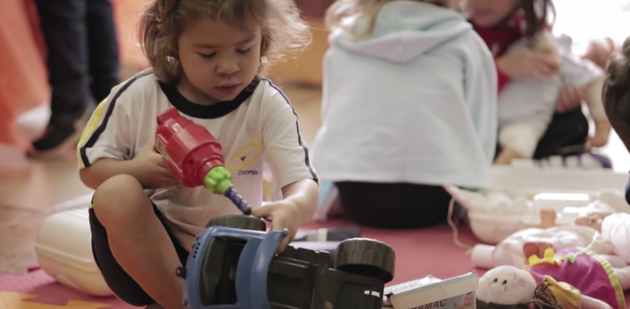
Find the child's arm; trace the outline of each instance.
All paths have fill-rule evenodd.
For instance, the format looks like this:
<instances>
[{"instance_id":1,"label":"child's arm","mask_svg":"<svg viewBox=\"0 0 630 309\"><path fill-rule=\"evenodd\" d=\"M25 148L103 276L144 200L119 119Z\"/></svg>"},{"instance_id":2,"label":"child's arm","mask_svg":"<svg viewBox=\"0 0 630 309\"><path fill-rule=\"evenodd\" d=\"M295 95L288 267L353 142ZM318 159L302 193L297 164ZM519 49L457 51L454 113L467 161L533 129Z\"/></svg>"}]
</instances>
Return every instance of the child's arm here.
<instances>
[{"instance_id":1,"label":"child's arm","mask_svg":"<svg viewBox=\"0 0 630 309\"><path fill-rule=\"evenodd\" d=\"M545 31L543 31L525 46L524 41L520 41L513 44L508 52L495 60L498 71L512 79L526 77L540 80L544 80L558 73L560 66L560 59L557 52L557 43L552 35ZM522 47L521 50L512 50L516 47Z\"/></svg>"},{"instance_id":2,"label":"child's arm","mask_svg":"<svg viewBox=\"0 0 630 309\"><path fill-rule=\"evenodd\" d=\"M602 92L604 83L604 79L603 77L589 84L586 89L586 102L589 108L589 112L595 123L595 135L588 139L592 147L604 147L608 142L612 128L605 112L602 97Z\"/></svg>"},{"instance_id":3,"label":"child's arm","mask_svg":"<svg viewBox=\"0 0 630 309\"><path fill-rule=\"evenodd\" d=\"M111 101L118 89L114 89L109 97L99 104L92 116L78 144L77 151L81 181L88 187L95 189L112 176L126 174L135 177L145 187L168 187L178 182L168 168L164 159L152 150L152 145L148 146L145 151L136 155L134 148L132 118L124 107L125 95L119 95L116 102Z\"/></svg>"},{"instance_id":4,"label":"child's arm","mask_svg":"<svg viewBox=\"0 0 630 309\"><path fill-rule=\"evenodd\" d=\"M270 92L267 99L262 103L264 107L263 116L263 146L265 157L272 171L274 184L278 187L282 188L283 200L271 203L259 209L253 211L254 216L272 219L272 229L289 229L289 235L280 247L281 252L294 237L298 227L310 221L314 215L318 202L318 176L310 164L309 152L300 135L297 115L287 98L273 85L267 88ZM263 83L271 82L263 80Z\"/></svg>"},{"instance_id":5,"label":"child's arm","mask_svg":"<svg viewBox=\"0 0 630 309\"><path fill-rule=\"evenodd\" d=\"M120 159L112 159L108 158L100 159L93 164L80 170L80 178L85 185L90 188L95 189L112 176L126 174L134 177L146 188L160 188L173 186L180 181L173 175L168 166L165 159L159 154L153 150L153 145L149 145L142 153L130 160Z\"/></svg>"}]
</instances>

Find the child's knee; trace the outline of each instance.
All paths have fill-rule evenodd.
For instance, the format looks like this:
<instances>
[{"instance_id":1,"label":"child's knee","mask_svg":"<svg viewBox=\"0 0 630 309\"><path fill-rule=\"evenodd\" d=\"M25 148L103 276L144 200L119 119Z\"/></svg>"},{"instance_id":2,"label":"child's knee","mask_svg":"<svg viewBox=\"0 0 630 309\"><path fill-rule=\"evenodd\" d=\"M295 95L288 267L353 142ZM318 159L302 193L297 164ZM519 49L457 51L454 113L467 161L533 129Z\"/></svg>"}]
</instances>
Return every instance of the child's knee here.
<instances>
[{"instance_id":1,"label":"child's knee","mask_svg":"<svg viewBox=\"0 0 630 309\"><path fill-rule=\"evenodd\" d=\"M105 226L110 224L122 223L121 220L135 220L134 218L142 217L153 211L152 206L144 192L141 184L134 177L127 175L118 175L110 178L101 184L95 191L92 204L94 209L95 214L101 223Z\"/></svg>"}]
</instances>

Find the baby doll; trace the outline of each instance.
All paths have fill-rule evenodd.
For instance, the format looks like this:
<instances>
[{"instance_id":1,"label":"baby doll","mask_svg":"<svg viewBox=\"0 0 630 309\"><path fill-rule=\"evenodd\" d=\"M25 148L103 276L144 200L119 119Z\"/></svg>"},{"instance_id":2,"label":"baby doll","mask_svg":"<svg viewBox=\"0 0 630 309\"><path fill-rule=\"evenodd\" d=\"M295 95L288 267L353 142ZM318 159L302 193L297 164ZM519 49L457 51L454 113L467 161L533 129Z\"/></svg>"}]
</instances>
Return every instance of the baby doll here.
<instances>
[{"instance_id":1,"label":"baby doll","mask_svg":"<svg viewBox=\"0 0 630 309\"><path fill-rule=\"evenodd\" d=\"M524 41L515 45L509 52L515 52L526 49L532 49L547 54L558 54L562 61L559 74L545 81L539 81L532 78L522 78L513 81L502 90L499 96L499 143L502 149L495 160L495 164L510 164L512 160L518 158L527 159L532 157L539 141L551 120L555 110L555 102L562 86L586 86L585 100L589 107L589 112L595 123L595 135L589 139L589 144L594 147L601 147L607 143L611 128L603 108L601 96L604 78L604 71L593 63L571 54L569 50L559 49L554 37L547 31L543 31L530 41Z\"/></svg>"},{"instance_id":2,"label":"baby doll","mask_svg":"<svg viewBox=\"0 0 630 309\"><path fill-rule=\"evenodd\" d=\"M530 265L522 269L512 266L499 266L488 271L479 280L479 284L476 292L478 309L533 308L548 309L592 309L607 308L622 309L626 308L624 290L630 288L630 267L614 268L606 261L591 251L569 248L554 254L553 249L547 249L544 260L534 257L530 259Z\"/></svg>"},{"instance_id":3,"label":"baby doll","mask_svg":"<svg viewBox=\"0 0 630 309\"><path fill-rule=\"evenodd\" d=\"M602 239L610 242L613 247L613 254L622 258L625 264L630 264L630 214L626 213L615 213L608 207L601 207L588 209L584 212L575 220L574 224L578 226L583 226L592 228L600 234ZM551 213L555 219L555 210L541 210L541 216L546 215L549 219ZM524 251L526 256L537 252L529 251L524 245ZM548 218L547 222L552 226L555 226L554 222L550 222ZM542 255L540 250L537 253L538 256ZM559 248L554 249L559 250Z\"/></svg>"},{"instance_id":4,"label":"baby doll","mask_svg":"<svg viewBox=\"0 0 630 309\"><path fill-rule=\"evenodd\" d=\"M457 309L475 309L475 297L473 292L468 292L462 299L462 300L460 304L453 304L453 307Z\"/></svg>"},{"instance_id":5,"label":"baby doll","mask_svg":"<svg viewBox=\"0 0 630 309\"><path fill-rule=\"evenodd\" d=\"M541 210L541 216L548 219L542 219L543 225L539 228L528 228L512 234L495 246L477 245L473 250L473 262L477 267L490 268L502 265L510 265L518 267L524 266L527 261L526 257L534 255L542 257L546 249L550 248L557 251L569 248L587 248L600 256L616 267L621 267L630 264L630 215L623 213L614 213L608 205L596 202L586 207L572 225L558 226L554 224L556 214L554 210L548 209Z\"/></svg>"}]
</instances>

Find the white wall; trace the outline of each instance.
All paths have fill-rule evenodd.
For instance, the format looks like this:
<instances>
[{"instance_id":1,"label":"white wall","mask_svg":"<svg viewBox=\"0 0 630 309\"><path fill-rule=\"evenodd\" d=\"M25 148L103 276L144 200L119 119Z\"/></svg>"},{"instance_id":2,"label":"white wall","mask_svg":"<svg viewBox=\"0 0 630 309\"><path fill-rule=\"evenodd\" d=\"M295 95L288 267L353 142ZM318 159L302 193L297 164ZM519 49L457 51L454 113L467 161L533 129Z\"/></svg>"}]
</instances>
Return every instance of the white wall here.
<instances>
[{"instance_id":1,"label":"white wall","mask_svg":"<svg viewBox=\"0 0 630 309\"><path fill-rule=\"evenodd\" d=\"M622 43L624 39L630 35L630 0L554 0L557 12L557 16L554 31L557 34L565 33L571 36L575 42L574 51L581 54L586 48L590 39L597 39L609 36L618 43Z\"/></svg>"}]
</instances>

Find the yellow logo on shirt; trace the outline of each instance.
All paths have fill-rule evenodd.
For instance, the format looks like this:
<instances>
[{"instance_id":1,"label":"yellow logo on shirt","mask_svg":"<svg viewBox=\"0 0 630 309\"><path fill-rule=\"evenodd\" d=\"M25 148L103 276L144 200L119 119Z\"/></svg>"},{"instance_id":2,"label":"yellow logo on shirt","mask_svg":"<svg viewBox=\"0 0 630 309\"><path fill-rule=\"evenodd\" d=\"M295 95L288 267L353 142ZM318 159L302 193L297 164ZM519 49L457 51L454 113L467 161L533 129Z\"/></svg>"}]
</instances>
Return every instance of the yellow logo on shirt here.
<instances>
[{"instance_id":1,"label":"yellow logo on shirt","mask_svg":"<svg viewBox=\"0 0 630 309\"><path fill-rule=\"evenodd\" d=\"M231 172L240 172L247 168L251 164L260 157L261 157L263 153L262 146L259 142L254 141L249 143L240 149L229 158L225 164L226 168Z\"/></svg>"}]
</instances>

